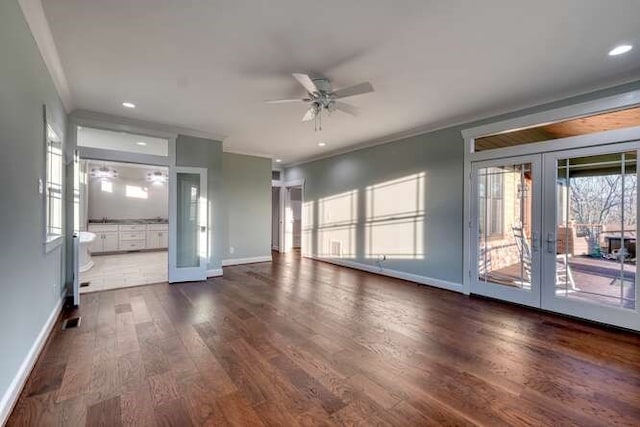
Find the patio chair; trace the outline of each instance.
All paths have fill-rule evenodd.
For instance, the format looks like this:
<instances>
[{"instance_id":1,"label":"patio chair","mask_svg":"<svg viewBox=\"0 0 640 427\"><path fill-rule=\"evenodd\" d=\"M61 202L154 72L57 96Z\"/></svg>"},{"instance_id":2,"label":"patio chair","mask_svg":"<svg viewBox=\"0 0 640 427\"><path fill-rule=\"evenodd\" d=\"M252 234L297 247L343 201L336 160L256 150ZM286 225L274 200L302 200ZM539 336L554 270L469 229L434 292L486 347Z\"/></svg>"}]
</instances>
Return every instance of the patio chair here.
<instances>
[{"instance_id":1,"label":"patio chair","mask_svg":"<svg viewBox=\"0 0 640 427\"><path fill-rule=\"evenodd\" d=\"M531 282L531 271L532 257L528 242L521 224L517 223L517 224L512 225L512 230L516 243L519 252L524 266L524 280ZM560 255L556 257L556 287L564 289L566 284L568 284L570 290L577 290L570 267L565 256Z\"/></svg>"}]
</instances>

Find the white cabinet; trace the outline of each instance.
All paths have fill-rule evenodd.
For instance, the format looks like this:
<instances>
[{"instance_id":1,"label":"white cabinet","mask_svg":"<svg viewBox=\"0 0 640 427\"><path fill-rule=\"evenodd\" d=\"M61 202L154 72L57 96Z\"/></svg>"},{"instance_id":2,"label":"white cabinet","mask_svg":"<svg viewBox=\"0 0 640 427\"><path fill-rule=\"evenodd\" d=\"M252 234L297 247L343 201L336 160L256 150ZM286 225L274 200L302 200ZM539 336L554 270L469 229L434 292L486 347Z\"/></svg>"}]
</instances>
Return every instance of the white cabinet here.
<instances>
[{"instance_id":1,"label":"white cabinet","mask_svg":"<svg viewBox=\"0 0 640 427\"><path fill-rule=\"evenodd\" d=\"M150 224L147 226L146 239L146 244L147 248L151 249L168 248L168 225L164 224Z\"/></svg>"},{"instance_id":2,"label":"white cabinet","mask_svg":"<svg viewBox=\"0 0 640 427\"><path fill-rule=\"evenodd\" d=\"M96 234L96 238L90 245L89 249L91 253L96 253L116 251L118 250L118 241L119 241L117 232L99 232L91 231Z\"/></svg>"},{"instance_id":3,"label":"white cabinet","mask_svg":"<svg viewBox=\"0 0 640 427\"><path fill-rule=\"evenodd\" d=\"M114 232L106 232L102 233L103 237L103 252L110 252L118 250L118 233Z\"/></svg>"},{"instance_id":4,"label":"white cabinet","mask_svg":"<svg viewBox=\"0 0 640 427\"><path fill-rule=\"evenodd\" d=\"M90 245L89 251L93 254L122 251L128 251L148 249L163 249L168 248L168 224L90 224L87 230L96 234L96 238Z\"/></svg>"},{"instance_id":5,"label":"white cabinet","mask_svg":"<svg viewBox=\"0 0 640 427\"><path fill-rule=\"evenodd\" d=\"M116 251L118 250L118 226L110 224L89 224L88 231L96 234L96 238L90 245L89 249L91 253L98 253Z\"/></svg>"},{"instance_id":6,"label":"white cabinet","mask_svg":"<svg viewBox=\"0 0 640 427\"><path fill-rule=\"evenodd\" d=\"M119 233L119 248L121 251L134 250L140 250L146 248L146 232L144 229L140 230L140 227L145 227L144 225L128 226L121 225Z\"/></svg>"}]
</instances>

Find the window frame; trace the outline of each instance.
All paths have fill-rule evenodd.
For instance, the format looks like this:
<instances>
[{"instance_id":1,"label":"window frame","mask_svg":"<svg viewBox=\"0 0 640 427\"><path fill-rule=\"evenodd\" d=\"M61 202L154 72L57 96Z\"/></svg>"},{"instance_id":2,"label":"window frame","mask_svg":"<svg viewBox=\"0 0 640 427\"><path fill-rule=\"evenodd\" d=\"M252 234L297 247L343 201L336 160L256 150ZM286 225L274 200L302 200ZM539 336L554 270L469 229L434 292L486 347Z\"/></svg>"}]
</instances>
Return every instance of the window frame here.
<instances>
[{"instance_id":1,"label":"window frame","mask_svg":"<svg viewBox=\"0 0 640 427\"><path fill-rule=\"evenodd\" d=\"M487 230L486 238L490 240L504 239L504 178L501 172L498 172L499 168L493 167L487 168L489 173L486 178L483 199L483 203L485 204L485 208L483 212L479 212L479 215L486 216L485 220L480 222L478 227L482 227L482 222L487 222L486 218L495 218L494 212L499 210L499 223L497 227L500 230L494 230L492 226L486 228L491 228L491 230ZM498 195L494 195L494 186L497 183L493 180L499 180L499 188ZM494 202L499 202L499 206L494 206Z\"/></svg>"},{"instance_id":2,"label":"window frame","mask_svg":"<svg viewBox=\"0 0 640 427\"><path fill-rule=\"evenodd\" d=\"M65 173L64 144L59 132L56 131L48 119L47 112L45 106L44 111L44 179L41 180L41 185L43 200L43 238L46 253L50 252L58 247L62 245L64 237L64 193ZM56 154L53 150L54 143L58 151ZM54 199L57 199L58 203L53 203ZM54 160L56 163L57 168L54 168ZM57 176L52 176L57 170ZM55 212L51 211L55 208Z\"/></svg>"}]
</instances>

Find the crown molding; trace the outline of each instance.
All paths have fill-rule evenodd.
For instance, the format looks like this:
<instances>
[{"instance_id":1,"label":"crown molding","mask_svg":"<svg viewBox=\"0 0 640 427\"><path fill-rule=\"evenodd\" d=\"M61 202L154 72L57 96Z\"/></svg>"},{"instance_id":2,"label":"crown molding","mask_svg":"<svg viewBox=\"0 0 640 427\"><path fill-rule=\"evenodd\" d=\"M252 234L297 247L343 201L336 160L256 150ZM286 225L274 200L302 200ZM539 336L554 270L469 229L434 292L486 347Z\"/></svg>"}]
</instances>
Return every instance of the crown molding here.
<instances>
[{"instance_id":1,"label":"crown molding","mask_svg":"<svg viewBox=\"0 0 640 427\"><path fill-rule=\"evenodd\" d=\"M258 157L263 158L272 159L275 157L272 155L261 152L249 151L238 150L226 148L223 142L223 152L225 153L241 155L247 156Z\"/></svg>"},{"instance_id":2,"label":"crown molding","mask_svg":"<svg viewBox=\"0 0 640 427\"><path fill-rule=\"evenodd\" d=\"M71 93L65 73L51 31L50 27L45 15L41 0L18 0L20 7L45 64L50 74L57 92L67 113L73 109Z\"/></svg>"},{"instance_id":3,"label":"crown molding","mask_svg":"<svg viewBox=\"0 0 640 427\"><path fill-rule=\"evenodd\" d=\"M194 129L155 122L136 119L87 110L75 110L69 115L72 123L89 127L93 127L126 132L143 134L151 136L170 138L174 138L178 135L182 135L218 141L219 142L223 140L224 136Z\"/></svg>"},{"instance_id":4,"label":"crown molding","mask_svg":"<svg viewBox=\"0 0 640 427\"><path fill-rule=\"evenodd\" d=\"M504 115L512 115L516 118L520 115L527 115L526 110L568 100L602 90L610 89L627 84L638 82L637 76L629 76L615 81L593 86L584 90L576 92L562 92L553 97L522 104L513 108L504 108L492 109L485 113L464 115L448 120L444 120L419 126L403 131L394 133L360 142L341 148L336 149L319 155L306 157L283 165L285 169L309 163L376 146L394 142L433 132L466 125L472 126L478 122L494 119L498 121L504 120Z\"/></svg>"}]
</instances>

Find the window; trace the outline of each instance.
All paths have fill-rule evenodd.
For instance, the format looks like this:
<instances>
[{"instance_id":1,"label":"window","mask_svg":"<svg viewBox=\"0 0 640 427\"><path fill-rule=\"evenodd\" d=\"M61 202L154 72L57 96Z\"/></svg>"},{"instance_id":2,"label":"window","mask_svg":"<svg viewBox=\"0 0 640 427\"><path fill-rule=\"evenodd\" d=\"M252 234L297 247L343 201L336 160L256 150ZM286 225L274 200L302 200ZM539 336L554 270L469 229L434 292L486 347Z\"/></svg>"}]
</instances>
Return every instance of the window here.
<instances>
[{"instance_id":1,"label":"window","mask_svg":"<svg viewBox=\"0 0 640 427\"><path fill-rule=\"evenodd\" d=\"M62 224L63 206L63 170L64 166L63 159L62 141L48 124L46 127L46 172L45 201L46 223L45 227L46 235L46 243L51 243L62 237L63 228Z\"/></svg>"},{"instance_id":2,"label":"window","mask_svg":"<svg viewBox=\"0 0 640 427\"><path fill-rule=\"evenodd\" d=\"M148 189L146 188L140 187L138 186L126 185L125 191L126 195L126 197L130 198L134 198L147 199L148 197Z\"/></svg>"},{"instance_id":3,"label":"window","mask_svg":"<svg viewBox=\"0 0 640 427\"><path fill-rule=\"evenodd\" d=\"M502 236L503 232L503 193L504 185L502 168L486 168L486 174L479 181L479 223L480 233L484 234L485 223L486 225L486 237Z\"/></svg>"}]
</instances>

